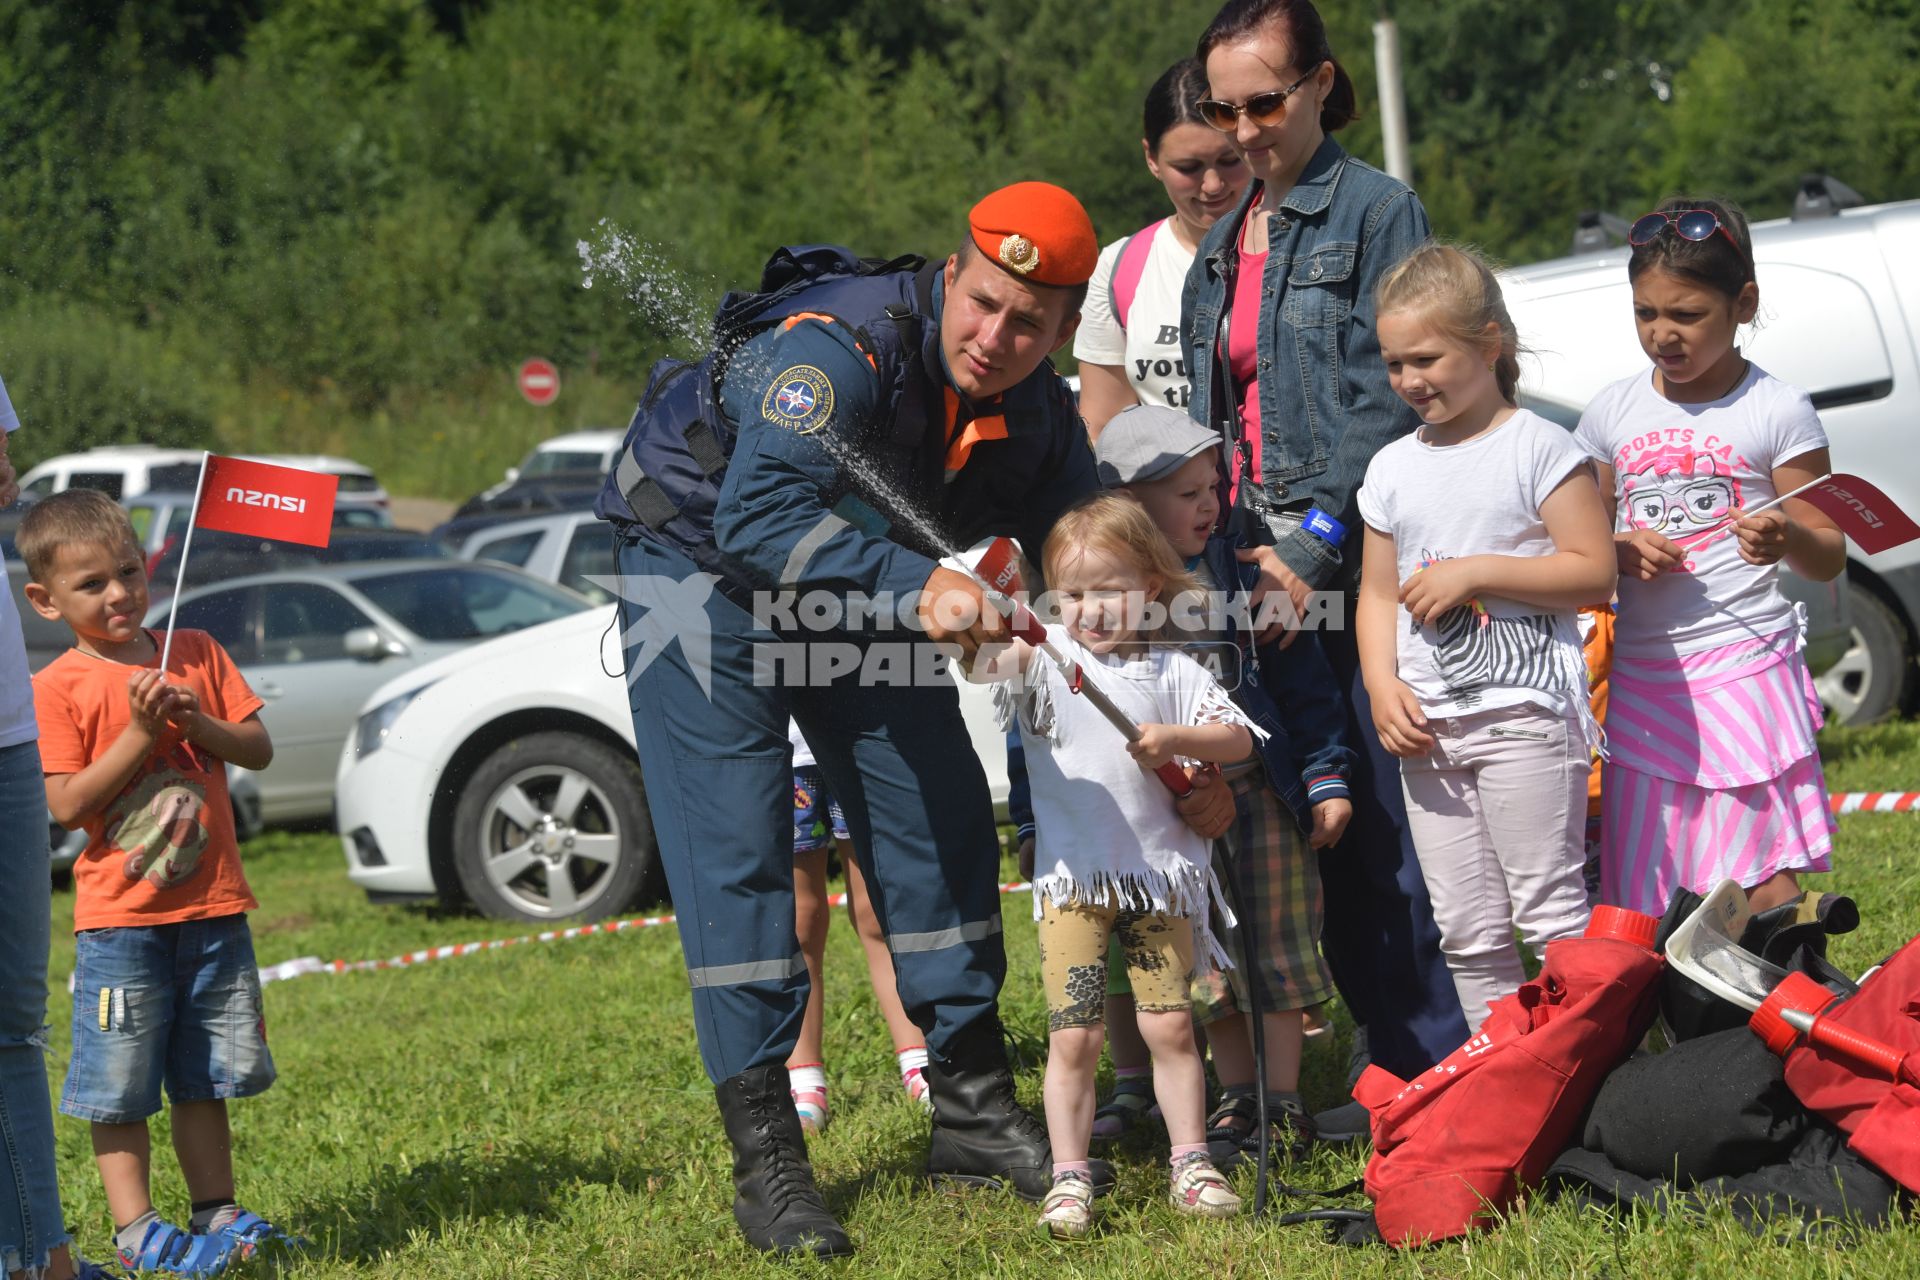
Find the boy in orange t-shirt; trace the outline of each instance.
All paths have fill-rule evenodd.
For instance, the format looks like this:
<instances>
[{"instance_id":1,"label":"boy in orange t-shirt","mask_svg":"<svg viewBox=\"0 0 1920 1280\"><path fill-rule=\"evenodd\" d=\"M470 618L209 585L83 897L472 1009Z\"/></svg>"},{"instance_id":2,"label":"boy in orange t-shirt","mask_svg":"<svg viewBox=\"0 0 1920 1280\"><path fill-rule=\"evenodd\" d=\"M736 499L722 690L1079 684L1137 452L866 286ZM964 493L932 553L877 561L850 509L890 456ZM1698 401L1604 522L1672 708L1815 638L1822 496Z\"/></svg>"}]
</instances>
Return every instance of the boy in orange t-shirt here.
<instances>
[{"instance_id":1,"label":"boy in orange t-shirt","mask_svg":"<svg viewBox=\"0 0 1920 1280\"><path fill-rule=\"evenodd\" d=\"M257 907L239 863L224 762L259 770L272 760L272 744L256 713L262 705L217 642L201 631L176 632L168 671L158 670L160 646L142 624L148 603L145 564L124 511L100 493L71 489L37 503L22 522L15 544L31 576L24 593L40 615L68 623L76 642L33 679L49 810L64 826L85 828L90 840L74 871L76 955L73 1051L60 1110L92 1122L94 1149L113 1217L120 1260L129 1270L207 1275L284 1233L235 1202L226 1099L260 1094L276 1077L265 1039L259 981L245 913ZM172 1138L193 1203L187 1230L160 1219L151 1202L148 1118L159 1110L162 1081L172 1107Z\"/></svg>"}]
</instances>

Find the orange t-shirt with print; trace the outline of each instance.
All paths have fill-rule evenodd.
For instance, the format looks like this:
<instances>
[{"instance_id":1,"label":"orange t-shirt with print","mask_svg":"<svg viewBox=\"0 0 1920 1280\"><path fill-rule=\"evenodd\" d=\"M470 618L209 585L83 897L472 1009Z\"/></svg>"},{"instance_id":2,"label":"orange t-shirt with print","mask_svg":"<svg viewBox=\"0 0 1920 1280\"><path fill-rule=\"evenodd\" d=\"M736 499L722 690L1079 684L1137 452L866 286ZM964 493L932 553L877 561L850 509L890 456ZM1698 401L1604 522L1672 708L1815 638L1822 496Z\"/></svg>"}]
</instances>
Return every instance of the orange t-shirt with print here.
<instances>
[{"instance_id":1,"label":"orange t-shirt with print","mask_svg":"<svg viewBox=\"0 0 1920 1280\"><path fill-rule=\"evenodd\" d=\"M138 773L106 807L83 822L90 841L74 867L76 932L95 928L154 926L235 914L258 908L240 865L223 760L187 741L169 724ZM130 723L128 680L138 668L76 651L69 650L33 677L43 771L49 775L74 774L102 756ZM169 680L194 690L204 714L236 723L263 707L224 649L204 631L177 630L169 663ZM157 668L157 657L141 666Z\"/></svg>"}]
</instances>

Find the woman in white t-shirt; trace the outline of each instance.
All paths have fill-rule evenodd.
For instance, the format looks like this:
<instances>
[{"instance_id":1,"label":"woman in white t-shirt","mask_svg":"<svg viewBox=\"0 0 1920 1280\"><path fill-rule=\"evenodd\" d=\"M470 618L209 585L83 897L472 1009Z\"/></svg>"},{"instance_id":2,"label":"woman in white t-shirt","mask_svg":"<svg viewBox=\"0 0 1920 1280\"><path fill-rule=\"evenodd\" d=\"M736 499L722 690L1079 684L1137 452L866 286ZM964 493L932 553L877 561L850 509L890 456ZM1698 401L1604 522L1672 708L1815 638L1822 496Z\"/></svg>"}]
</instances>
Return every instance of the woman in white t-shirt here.
<instances>
[{"instance_id":1,"label":"woman in white t-shirt","mask_svg":"<svg viewBox=\"0 0 1920 1280\"><path fill-rule=\"evenodd\" d=\"M1186 410L1190 380L1180 351L1181 287L1201 239L1218 218L1235 207L1251 173L1230 137L1203 124L1193 105L1208 92L1205 71L1190 57L1169 68L1150 89L1144 106L1142 147L1149 172L1162 183L1173 206L1173 214L1103 248L1091 279L1074 348L1081 375L1081 411L1094 438L1114 414L1138 402Z\"/></svg>"},{"instance_id":2,"label":"woman in white t-shirt","mask_svg":"<svg viewBox=\"0 0 1920 1280\"><path fill-rule=\"evenodd\" d=\"M1822 714L1801 652L1804 624L1776 587L1778 562L1811 580L1831 580L1845 567L1845 537L1826 515L1798 499L1754 516L1743 514L1828 472L1827 439L1807 394L1754 367L1736 347L1737 327L1754 319L1759 297L1745 219L1725 202L1679 198L1633 223L1629 270L1638 335L1653 366L1602 390L1583 413L1576 437L1601 469L1602 486L1617 505L1615 538L1620 575L1602 798L1601 899L1658 914L1679 888L1705 893L1727 877L1740 881L1757 909L1777 905L1798 895L1797 871L1828 869L1832 824L1815 738Z\"/></svg>"},{"instance_id":3,"label":"woman in white t-shirt","mask_svg":"<svg viewBox=\"0 0 1920 1280\"><path fill-rule=\"evenodd\" d=\"M1428 244L1389 271L1377 289L1378 332L1392 387L1421 416L1423 426L1380 450L1369 465L1357 502L1366 524L1357 624L1362 671L1382 745L1399 758L1409 823L1447 962L1469 1028L1481 1025L1494 1001L1518 988L1526 976L1513 940L1516 928L1531 947L1583 932L1589 914L1582 866L1590 744L1596 741L1576 615L1581 607L1610 597L1616 579L1604 505L1589 460L1563 429L1515 405L1517 337L1492 273L1477 257L1451 246Z\"/></svg>"}]
</instances>

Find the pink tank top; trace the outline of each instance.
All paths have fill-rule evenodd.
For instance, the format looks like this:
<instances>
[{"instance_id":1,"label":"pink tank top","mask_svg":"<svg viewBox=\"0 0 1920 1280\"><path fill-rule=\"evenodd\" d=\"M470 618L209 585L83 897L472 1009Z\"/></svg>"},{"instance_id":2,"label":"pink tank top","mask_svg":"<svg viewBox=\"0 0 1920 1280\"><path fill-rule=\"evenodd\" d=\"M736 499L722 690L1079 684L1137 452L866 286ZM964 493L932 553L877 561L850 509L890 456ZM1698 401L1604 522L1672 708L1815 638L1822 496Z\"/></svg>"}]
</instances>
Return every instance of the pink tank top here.
<instances>
[{"instance_id":1,"label":"pink tank top","mask_svg":"<svg viewBox=\"0 0 1920 1280\"><path fill-rule=\"evenodd\" d=\"M1228 349L1229 365L1234 379L1242 437L1252 462L1252 476L1257 483L1260 478L1261 454L1261 422L1257 383L1258 358L1257 347L1264 268L1268 254L1265 250L1255 255L1242 250L1239 256L1230 316ZM1229 471L1230 501L1238 489L1241 467L1240 453L1236 450Z\"/></svg>"}]
</instances>

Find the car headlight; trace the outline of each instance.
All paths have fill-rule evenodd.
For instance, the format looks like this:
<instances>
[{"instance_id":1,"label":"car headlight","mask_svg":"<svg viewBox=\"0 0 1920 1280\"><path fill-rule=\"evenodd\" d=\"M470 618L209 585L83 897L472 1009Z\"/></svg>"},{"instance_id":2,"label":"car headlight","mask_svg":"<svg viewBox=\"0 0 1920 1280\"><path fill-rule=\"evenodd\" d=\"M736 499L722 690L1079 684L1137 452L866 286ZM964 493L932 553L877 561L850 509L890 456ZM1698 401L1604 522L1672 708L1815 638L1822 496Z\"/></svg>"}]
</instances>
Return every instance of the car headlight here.
<instances>
[{"instance_id":1,"label":"car headlight","mask_svg":"<svg viewBox=\"0 0 1920 1280\"><path fill-rule=\"evenodd\" d=\"M434 682L430 682L398 695L362 714L356 723L355 744L357 756L364 757L376 751L383 745L393 725L408 706Z\"/></svg>"}]
</instances>

